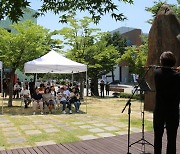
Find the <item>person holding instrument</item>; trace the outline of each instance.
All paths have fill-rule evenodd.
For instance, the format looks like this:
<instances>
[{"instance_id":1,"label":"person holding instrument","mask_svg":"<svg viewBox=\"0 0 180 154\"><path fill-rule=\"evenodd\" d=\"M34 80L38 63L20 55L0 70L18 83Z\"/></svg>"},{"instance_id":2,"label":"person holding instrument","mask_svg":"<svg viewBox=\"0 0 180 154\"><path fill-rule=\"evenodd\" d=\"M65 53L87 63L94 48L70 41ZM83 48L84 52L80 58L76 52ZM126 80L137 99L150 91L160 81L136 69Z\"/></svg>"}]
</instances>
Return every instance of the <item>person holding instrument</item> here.
<instances>
[{"instance_id":1,"label":"person holding instrument","mask_svg":"<svg viewBox=\"0 0 180 154\"><path fill-rule=\"evenodd\" d=\"M180 91L180 66L175 69L171 69L175 66L176 60L176 59L173 53L169 51L168 51L161 53L160 59L161 67L156 69L155 70L154 74L156 94L156 102L154 112L153 122L154 128L154 154L161 154L162 152L162 137L164 132L164 128L166 128L167 136L167 148L166 153L169 154L176 154L176 143L177 131L179 124L179 113Z\"/></svg>"}]
</instances>

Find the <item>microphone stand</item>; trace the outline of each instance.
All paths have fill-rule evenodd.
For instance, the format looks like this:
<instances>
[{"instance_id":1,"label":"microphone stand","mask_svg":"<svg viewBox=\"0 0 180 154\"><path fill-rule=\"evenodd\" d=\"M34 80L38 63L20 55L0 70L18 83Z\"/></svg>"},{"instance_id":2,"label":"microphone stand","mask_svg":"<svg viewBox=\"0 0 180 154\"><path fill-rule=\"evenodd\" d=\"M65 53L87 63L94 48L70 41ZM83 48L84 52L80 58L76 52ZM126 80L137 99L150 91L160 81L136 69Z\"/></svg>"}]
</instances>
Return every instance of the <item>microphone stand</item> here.
<instances>
[{"instance_id":1,"label":"microphone stand","mask_svg":"<svg viewBox=\"0 0 180 154\"><path fill-rule=\"evenodd\" d=\"M130 146L131 148L130 141L130 126L131 122L130 124L131 118L130 114L131 116L131 101L134 95L135 94L142 83L142 82L145 78L147 74L152 67L148 67L145 73L140 81L136 87L135 85L135 90L133 92L131 96L127 102L121 113L123 113L128 105L128 150L127 154L131 154L130 151Z\"/></svg>"}]
</instances>

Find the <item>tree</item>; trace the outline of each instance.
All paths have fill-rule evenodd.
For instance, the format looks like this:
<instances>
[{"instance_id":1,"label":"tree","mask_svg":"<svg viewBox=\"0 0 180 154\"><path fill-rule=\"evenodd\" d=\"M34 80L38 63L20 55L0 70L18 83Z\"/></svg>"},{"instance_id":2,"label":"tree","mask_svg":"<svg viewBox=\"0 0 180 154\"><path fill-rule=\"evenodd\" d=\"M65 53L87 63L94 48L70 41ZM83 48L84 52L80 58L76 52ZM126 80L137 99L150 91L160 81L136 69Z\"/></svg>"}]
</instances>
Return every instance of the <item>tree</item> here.
<instances>
[{"instance_id":1,"label":"tree","mask_svg":"<svg viewBox=\"0 0 180 154\"><path fill-rule=\"evenodd\" d=\"M148 41L147 37L143 37L144 41L143 45L133 48L135 47L127 47L126 50L125 54L123 54L119 61L121 62L123 61L127 61L129 65L130 71L132 73L138 74L140 75L144 73L143 65L144 66L145 66L147 58L148 46ZM153 19L148 20L148 23L152 24L154 18L157 14L159 10L162 5L167 3L167 1L155 1L153 6L151 7L146 7L146 11L151 12L152 14ZM179 4L180 6L180 0L177 0L178 5L173 4L169 4L169 5L173 10L178 17L180 18L180 9Z\"/></svg>"},{"instance_id":2,"label":"tree","mask_svg":"<svg viewBox=\"0 0 180 154\"><path fill-rule=\"evenodd\" d=\"M159 0L160 1L154 1L154 5L151 7L146 7L146 11L152 13L152 17L154 18L148 20L148 23L152 24L153 20L156 16L159 10L163 4L167 4L167 1L163 1ZM170 8L174 11L178 18L180 18L180 0L177 0L177 4L169 4Z\"/></svg>"},{"instance_id":3,"label":"tree","mask_svg":"<svg viewBox=\"0 0 180 154\"><path fill-rule=\"evenodd\" d=\"M86 48L84 56L85 65L86 63L88 66L88 76L90 77L94 87L92 93L96 96L98 96L98 79L102 77L102 75L104 75L112 71L113 66L117 64L117 60L119 56L118 52L113 45L107 45L106 39L102 38L93 45Z\"/></svg>"},{"instance_id":4,"label":"tree","mask_svg":"<svg viewBox=\"0 0 180 154\"><path fill-rule=\"evenodd\" d=\"M112 45L107 45L107 41L105 39L105 34L101 33L99 29L94 28L90 28L90 24L92 23L92 19L85 17L83 19L79 20L73 18L73 17L68 19L68 24L69 22L70 27L63 28L60 32L64 37L65 39L65 43L71 46L71 48L67 53L67 57L75 61L89 65L88 66L88 75L91 79L91 82L93 82L95 87L93 91L94 95L98 96L98 78L105 74L109 72L116 63L116 59L119 57L118 52ZM83 80L83 76L81 76L81 81Z\"/></svg>"},{"instance_id":5,"label":"tree","mask_svg":"<svg viewBox=\"0 0 180 154\"><path fill-rule=\"evenodd\" d=\"M118 32L110 33L108 33L105 37L106 42L107 40L107 45L113 45L119 53L119 57L121 57L125 52L125 47L127 47L127 41L125 37L121 36L119 30ZM114 81L114 69L113 66L111 71L112 73L112 81Z\"/></svg>"},{"instance_id":6,"label":"tree","mask_svg":"<svg viewBox=\"0 0 180 154\"><path fill-rule=\"evenodd\" d=\"M63 35L65 41L64 42L65 45L69 45L70 49L76 50L80 50L79 51L79 54L83 54L85 48L91 45L99 38L100 30L101 29L95 28L90 28L90 24L92 23L92 19L88 17L83 17L83 19L79 20L75 19L74 16L72 16L68 18L67 21L70 27L66 27L62 28L59 32L59 34ZM82 53L80 53L81 50ZM75 55L74 55L75 57L77 56ZM80 62L82 61L77 61Z\"/></svg>"},{"instance_id":7,"label":"tree","mask_svg":"<svg viewBox=\"0 0 180 154\"><path fill-rule=\"evenodd\" d=\"M60 30L60 34L64 36L64 44L69 45L70 49L70 51L66 54L68 58L69 58L76 61L81 63L85 63L84 59L85 49L90 46L94 44L94 41L98 40L95 38L99 38L99 33L100 29L94 28L90 28L90 24L92 23L92 19L88 17L84 17L83 19L79 20L75 19L74 16L67 18L67 21L70 26L71 27L66 27ZM80 79L79 77L80 83L80 89L81 89L80 93L81 97L83 96L84 74L82 73L80 73Z\"/></svg>"},{"instance_id":8,"label":"tree","mask_svg":"<svg viewBox=\"0 0 180 154\"><path fill-rule=\"evenodd\" d=\"M27 21L23 23L18 23L11 26L16 30L16 33L9 33L7 30L0 28L0 38L1 36L0 43L0 55L4 55L4 56L0 58L3 62L5 66L10 68L11 69L10 76L11 76L10 80L10 84L9 99L8 106L12 106L13 83L13 77L16 69L18 68L22 69L24 65L25 62L32 60L41 56L45 54L49 49L50 51L50 45L52 45L52 42L50 37L49 30L44 28L41 26L35 24L30 21Z\"/></svg>"},{"instance_id":9,"label":"tree","mask_svg":"<svg viewBox=\"0 0 180 154\"><path fill-rule=\"evenodd\" d=\"M55 13L55 14L59 14L63 13L64 14L60 15L60 19L62 22L66 22L70 14L78 11L82 12L83 11L87 11L91 16L95 23L96 23L100 20L102 15L109 13L113 19L118 20L123 20L127 18L122 14L124 13L118 13L118 3L121 1L125 3L128 3L133 4L133 0L119 0L115 2L111 0L97 0L99 1L91 0L60 0L40 0L42 1L42 5L40 9L38 11L37 15L44 15L45 12L51 11ZM28 7L31 5L30 4L29 0L15 0L17 1L9 0L1 0L0 3L0 20L7 16L14 22L18 22L19 18L23 16L23 9Z\"/></svg>"},{"instance_id":10,"label":"tree","mask_svg":"<svg viewBox=\"0 0 180 154\"><path fill-rule=\"evenodd\" d=\"M123 54L119 60L119 62L123 62L124 61L128 62L129 66L130 72L133 73L141 75L144 73L144 69L143 66L145 66L147 58L148 48L147 37L144 37L144 44L136 47L128 47L126 48L126 52Z\"/></svg>"}]
</instances>

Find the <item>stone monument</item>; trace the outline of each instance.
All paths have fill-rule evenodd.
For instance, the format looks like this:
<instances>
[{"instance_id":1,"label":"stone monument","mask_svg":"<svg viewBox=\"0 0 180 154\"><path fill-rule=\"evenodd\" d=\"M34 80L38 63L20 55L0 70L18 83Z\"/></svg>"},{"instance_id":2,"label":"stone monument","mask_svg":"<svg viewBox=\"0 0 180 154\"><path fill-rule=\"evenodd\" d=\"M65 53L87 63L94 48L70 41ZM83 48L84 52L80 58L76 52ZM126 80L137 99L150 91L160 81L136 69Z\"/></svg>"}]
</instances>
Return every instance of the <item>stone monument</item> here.
<instances>
[{"instance_id":1,"label":"stone monument","mask_svg":"<svg viewBox=\"0 0 180 154\"><path fill-rule=\"evenodd\" d=\"M148 48L148 57L147 61L146 66L153 65L160 65L159 58L162 52L166 51L170 51L174 53L177 59L176 66L180 66L180 19L178 19L174 13L167 4L164 4L160 9L157 15L154 20L151 28L149 34L148 43L149 41ZM149 84L152 90L152 92L148 92L145 96L145 110L147 110L151 111L154 109L155 101L155 90L153 70L152 68L147 75L146 80Z\"/></svg>"}]
</instances>

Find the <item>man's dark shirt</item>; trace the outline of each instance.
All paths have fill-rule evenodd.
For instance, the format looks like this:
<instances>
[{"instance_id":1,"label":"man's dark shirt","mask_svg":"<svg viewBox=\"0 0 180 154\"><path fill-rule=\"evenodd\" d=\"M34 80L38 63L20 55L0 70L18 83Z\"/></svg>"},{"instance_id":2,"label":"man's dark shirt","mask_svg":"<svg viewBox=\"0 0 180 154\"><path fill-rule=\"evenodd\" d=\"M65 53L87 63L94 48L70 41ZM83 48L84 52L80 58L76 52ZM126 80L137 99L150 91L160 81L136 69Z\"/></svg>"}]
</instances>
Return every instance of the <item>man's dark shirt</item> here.
<instances>
[{"instance_id":1,"label":"man's dark shirt","mask_svg":"<svg viewBox=\"0 0 180 154\"><path fill-rule=\"evenodd\" d=\"M104 85L105 87L104 83L100 83L100 87L101 91L104 91Z\"/></svg>"},{"instance_id":2,"label":"man's dark shirt","mask_svg":"<svg viewBox=\"0 0 180 154\"><path fill-rule=\"evenodd\" d=\"M38 93L40 94L34 93L33 95L33 99L37 100L41 100L42 98L42 94Z\"/></svg>"},{"instance_id":3,"label":"man's dark shirt","mask_svg":"<svg viewBox=\"0 0 180 154\"><path fill-rule=\"evenodd\" d=\"M156 103L154 113L160 115L171 118L179 116L179 111L180 93L180 74L173 70L168 68L163 68L155 70L155 78L156 96Z\"/></svg>"}]
</instances>

